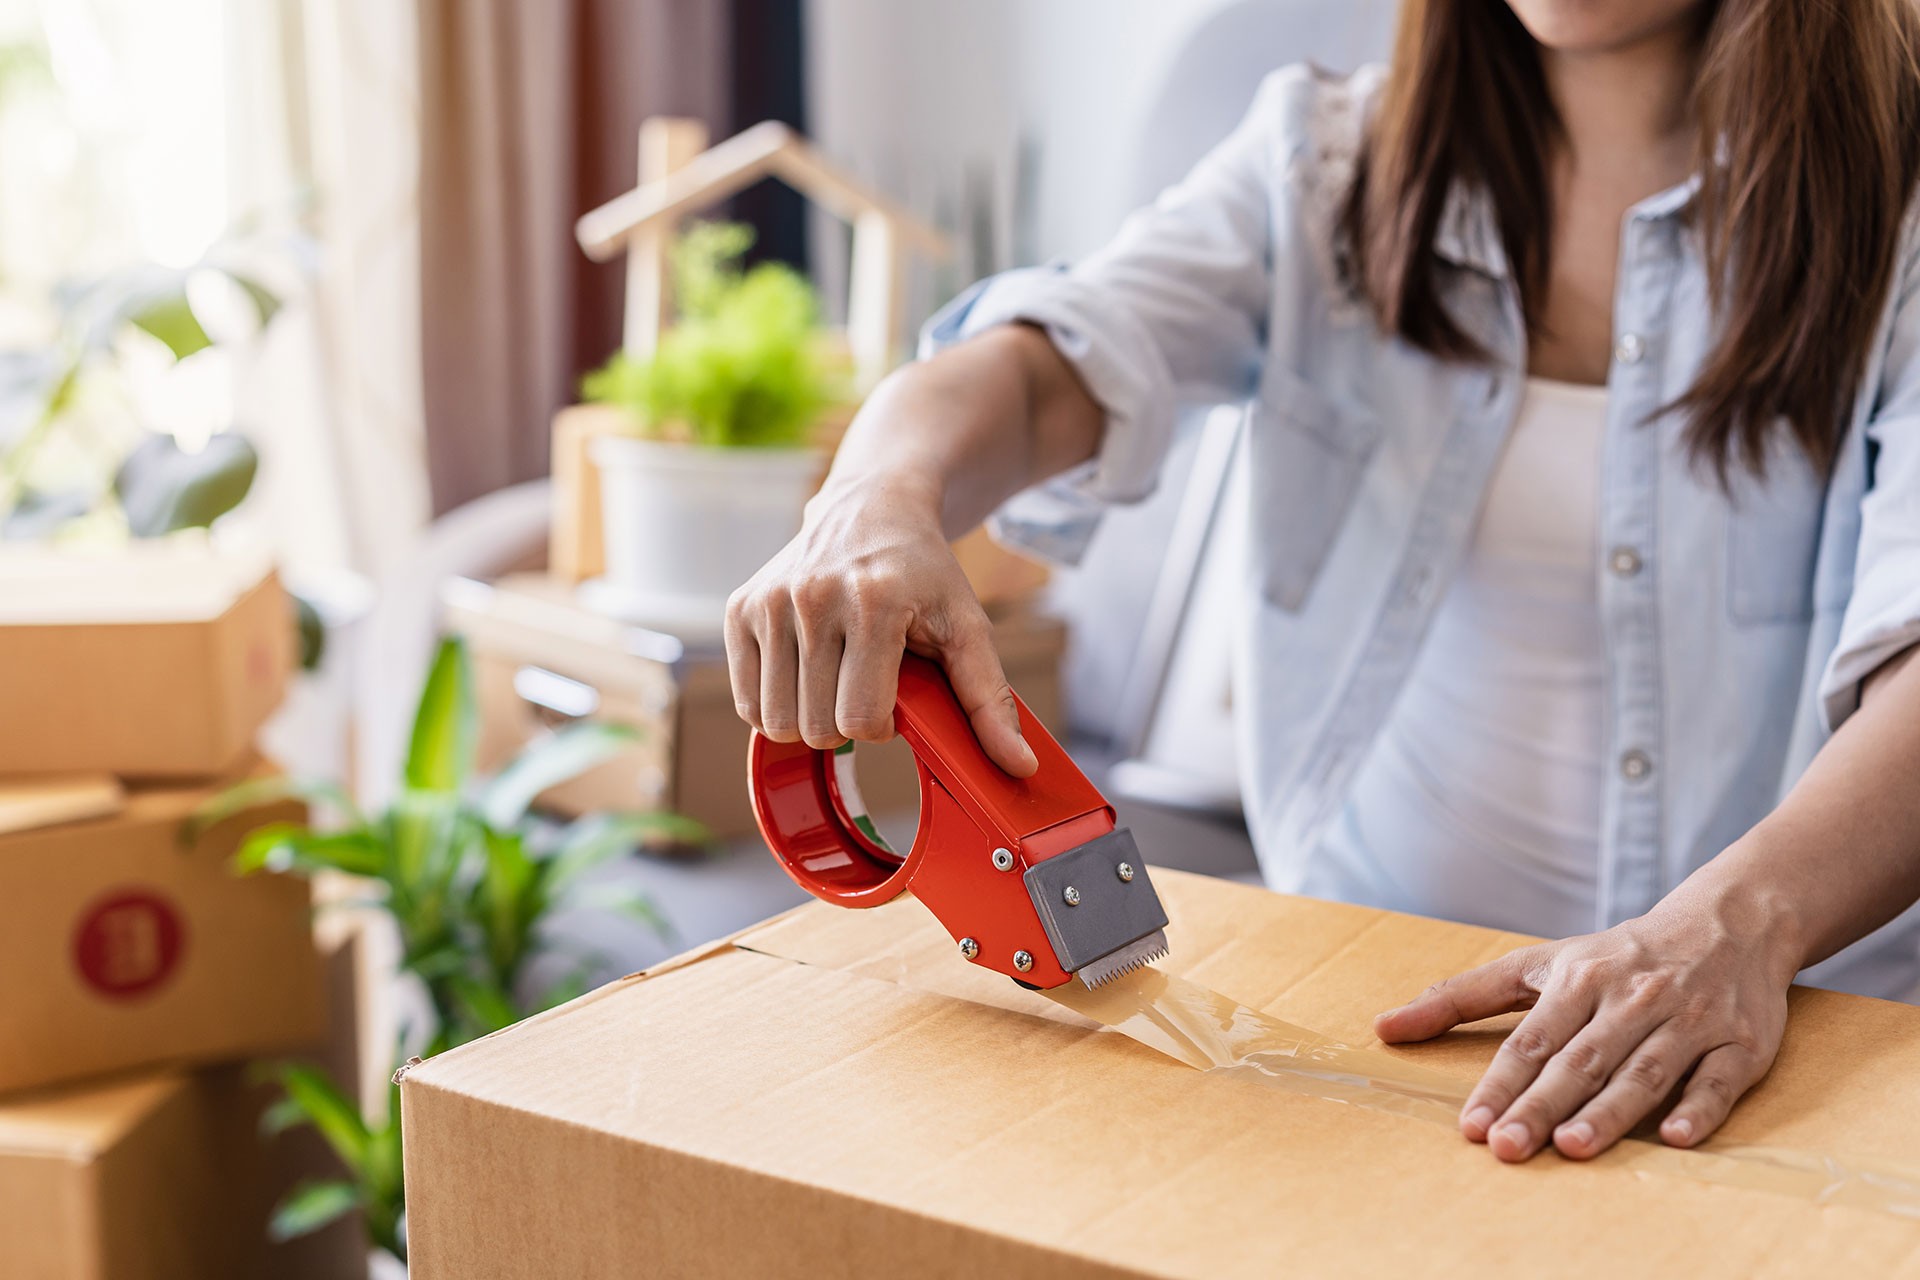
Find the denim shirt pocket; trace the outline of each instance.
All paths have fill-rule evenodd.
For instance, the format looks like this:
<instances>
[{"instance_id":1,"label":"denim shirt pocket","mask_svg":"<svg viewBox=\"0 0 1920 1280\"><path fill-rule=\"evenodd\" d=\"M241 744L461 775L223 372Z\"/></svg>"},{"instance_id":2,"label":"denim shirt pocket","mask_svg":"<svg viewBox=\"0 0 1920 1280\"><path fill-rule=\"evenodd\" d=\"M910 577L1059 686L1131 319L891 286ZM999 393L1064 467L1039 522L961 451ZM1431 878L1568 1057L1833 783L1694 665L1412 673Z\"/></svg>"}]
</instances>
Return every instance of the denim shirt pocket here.
<instances>
[{"instance_id":1,"label":"denim shirt pocket","mask_svg":"<svg viewBox=\"0 0 1920 1280\"><path fill-rule=\"evenodd\" d=\"M1738 625L1807 621L1814 615L1816 567L1824 516L1826 487L1797 444L1780 434L1769 449L1764 480L1745 471L1734 471L1728 511L1727 597L1730 619Z\"/></svg>"},{"instance_id":2,"label":"denim shirt pocket","mask_svg":"<svg viewBox=\"0 0 1920 1280\"><path fill-rule=\"evenodd\" d=\"M1297 375L1270 362L1260 392L1250 408L1248 435L1252 549L1266 600L1290 613L1302 608L1352 508L1381 434L1379 420L1362 404L1336 400Z\"/></svg>"}]
</instances>

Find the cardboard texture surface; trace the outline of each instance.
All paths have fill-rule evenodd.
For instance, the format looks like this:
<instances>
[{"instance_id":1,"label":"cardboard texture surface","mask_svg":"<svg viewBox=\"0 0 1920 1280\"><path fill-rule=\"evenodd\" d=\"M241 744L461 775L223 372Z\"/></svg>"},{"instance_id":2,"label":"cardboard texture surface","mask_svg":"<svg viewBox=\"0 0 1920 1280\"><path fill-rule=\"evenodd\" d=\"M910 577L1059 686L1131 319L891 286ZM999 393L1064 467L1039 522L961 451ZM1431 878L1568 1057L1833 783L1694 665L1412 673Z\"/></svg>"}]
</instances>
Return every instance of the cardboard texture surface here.
<instances>
[{"instance_id":1,"label":"cardboard texture surface","mask_svg":"<svg viewBox=\"0 0 1920 1280\"><path fill-rule=\"evenodd\" d=\"M206 778L230 771L245 759L256 731L280 702L295 661L296 640L289 601L264 557L215 554L202 548L137 547L111 556L21 550L0 553L0 725L0 774L102 773L151 778Z\"/></svg>"},{"instance_id":2,"label":"cardboard texture surface","mask_svg":"<svg viewBox=\"0 0 1920 1280\"><path fill-rule=\"evenodd\" d=\"M124 805L124 790L117 779L105 774L81 774L31 779L0 779L0 835L82 819L105 816L116 812Z\"/></svg>"},{"instance_id":3,"label":"cardboard texture surface","mask_svg":"<svg viewBox=\"0 0 1920 1280\"><path fill-rule=\"evenodd\" d=\"M178 838L185 818L221 786L134 788L117 815L0 835L0 1052L0 1093L161 1063L214 1061L317 1044L326 1028L322 985L312 945L306 882L276 875L235 876L228 861L246 831L262 823L300 817L300 806L286 803L259 808L221 823L188 848Z\"/></svg>"},{"instance_id":4,"label":"cardboard texture surface","mask_svg":"<svg viewBox=\"0 0 1920 1280\"><path fill-rule=\"evenodd\" d=\"M541 808L567 815L610 810L670 810L698 819L723 839L758 834L743 776L750 732L736 714L724 660L718 653L669 663L638 654L627 638L632 629L577 604L567 583L541 575L517 575L484 589L464 584L448 593L447 626L467 636L473 653L482 724L478 763L482 770L496 769L536 737L578 717L623 723L640 730L641 739L615 759L542 795ZM1018 609L997 619L994 638L1012 683L1043 723L1056 730L1064 725L1060 670L1066 639L1063 622ZM919 783L910 751L861 750L861 790L874 813L914 812Z\"/></svg>"},{"instance_id":5,"label":"cardboard texture surface","mask_svg":"<svg viewBox=\"0 0 1920 1280\"><path fill-rule=\"evenodd\" d=\"M16 1280L355 1280L366 1275L366 1249L355 1220L279 1246L268 1241L265 1226L278 1199L302 1178L337 1176L337 1166L311 1131L293 1131L263 1141L258 1122L276 1091L250 1082L237 1064L198 1072L174 1069L0 1098L0 1276ZM323 954L330 992L345 1003L344 1032L308 1055L340 1079L353 1079L352 999L357 946L345 938Z\"/></svg>"},{"instance_id":6,"label":"cardboard texture surface","mask_svg":"<svg viewBox=\"0 0 1920 1280\"><path fill-rule=\"evenodd\" d=\"M1920 1275L1920 1219L1648 1171L1629 1156L1578 1164L1550 1156L1507 1167L1443 1126L1187 1067L959 960L947 935L918 904L904 901L866 913L809 905L681 963L612 985L560 1010L412 1069L403 1083L415 1276L586 1274L1058 1276L1376 1275ZM1372 1013L1527 940L1462 926L1304 900L1161 870L1154 875L1172 916L1173 957L1162 966L1252 1007L1466 1086L1485 1067L1511 1017L1418 1048L1378 1048L1367 1030ZM1920 1010L1827 993L1800 990L1778 1066L1714 1143L1791 1149L1905 1169L1920 1163L1920 1103L1910 1065L1920 1059Z\"/></svg>"}]
</instances>

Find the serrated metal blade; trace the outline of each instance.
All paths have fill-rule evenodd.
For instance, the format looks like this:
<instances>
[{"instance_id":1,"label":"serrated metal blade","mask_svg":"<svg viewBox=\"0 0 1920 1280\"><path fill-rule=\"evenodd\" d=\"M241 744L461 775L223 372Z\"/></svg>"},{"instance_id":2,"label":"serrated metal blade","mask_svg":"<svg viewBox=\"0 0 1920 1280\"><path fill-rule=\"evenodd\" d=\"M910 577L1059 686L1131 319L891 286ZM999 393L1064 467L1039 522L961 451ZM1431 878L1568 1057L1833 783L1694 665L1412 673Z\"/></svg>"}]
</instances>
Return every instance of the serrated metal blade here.
<instances>
[{"instance_id":1,"label":"serrated metal blade","mask_svg":"<svg viewBox=\"0 0 1920 1280\"><path fill-rule=\"evenodd\" d=\"M1167 957L1170 949L1164 929L1159 929L1082 967L1075 975L1087 989L1092 990L1120 976Z\"/></svg>"}]
</instances>

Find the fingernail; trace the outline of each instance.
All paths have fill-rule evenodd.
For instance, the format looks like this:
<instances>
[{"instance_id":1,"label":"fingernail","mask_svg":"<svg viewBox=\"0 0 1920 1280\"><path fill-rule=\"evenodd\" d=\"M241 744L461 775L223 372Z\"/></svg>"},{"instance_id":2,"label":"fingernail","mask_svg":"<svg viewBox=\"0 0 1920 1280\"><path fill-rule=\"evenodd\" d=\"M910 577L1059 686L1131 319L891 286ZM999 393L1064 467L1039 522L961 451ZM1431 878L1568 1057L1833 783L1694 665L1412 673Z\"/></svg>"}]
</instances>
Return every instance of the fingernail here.
<instances>
[{"instance_id":1,"label":"fingernail","mask_svg":"<svg viewBox=\"0 0 1920 1280\"><path fill-rule=\"evenodd\" d=\"M1465 1117L1464 1122L1466 1128L1481 1136L1485 1135L1497 1117L1495 1111L1490 1106L1481 1105L1470 1111Z\"/></svg>"},{"instance_id":2,"label":"fingernail","mask_svg":"<svg viewBox=\"0 0 1920 1280\"><path fill-rule=\"evenodd\" d=\"M1023 736L1018 736L1017 742L1024 760L1028 763L1037 766L1037 757L1031 746Z\"/></svg>"},{"instance_id":3,"label":"fingernail","mask_svg":"<svg viewBox=\"0 0 1920 1280\"><path fill-rule=\"evenodd\" d=\"M1524 1124L1511 1123L1502 1127L1500 1134L1512 1149L1523 1152L1527 1150L1531 1144L1531 1134Z\"/></svg>"},{"instance_id":4,"label":"fingernail","mask_svg":"<svg viewBox=\"0 0 1920 1280\"><path fill-rule=\"evenodd\" d=\"M1693 1122L1685 1117L1671 1117L1663 1126L1669 1139L1683 1144L1691 1141L1694 1130Z\"/></svg>"},{"instance_id":5,"label":"fingernail","mask_svg":"<svg viewBox=\"0 0 1920 1280\"><path fill-rule=\"evenodd\" d=\"M1595 1132L1591 1124L1585 1121L1576 1121L1561 1128L1557 1134L1557 1140L1570 1143L1578 1148L1585 1149L1593 1144L1595 1136Z\"/></svg>"}]
</instances>

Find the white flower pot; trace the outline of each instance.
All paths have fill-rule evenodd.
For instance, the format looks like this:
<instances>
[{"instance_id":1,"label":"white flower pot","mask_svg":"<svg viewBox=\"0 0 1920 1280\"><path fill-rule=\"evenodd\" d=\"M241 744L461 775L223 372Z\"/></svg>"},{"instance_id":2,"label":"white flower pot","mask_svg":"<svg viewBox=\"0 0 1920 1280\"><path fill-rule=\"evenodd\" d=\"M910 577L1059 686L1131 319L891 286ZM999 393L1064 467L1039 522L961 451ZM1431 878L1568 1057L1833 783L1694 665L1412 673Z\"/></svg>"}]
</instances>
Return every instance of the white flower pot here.
<instances>
[{"instance_id":1,"label":"white flower pot","mask_svg":"<svg viewBox=\"0 0 1920 1280\"><path fill-rule=\"evenodd\" d=\"M587 585L586 597L594 607L628 620L679 632L718 634L728 597L800 530L804 506L825 471L826 458L815 450L722 449L608 434L594 439L589 448L600 473L604 539L605 577Z\"/></svg>"}]
</instances>

